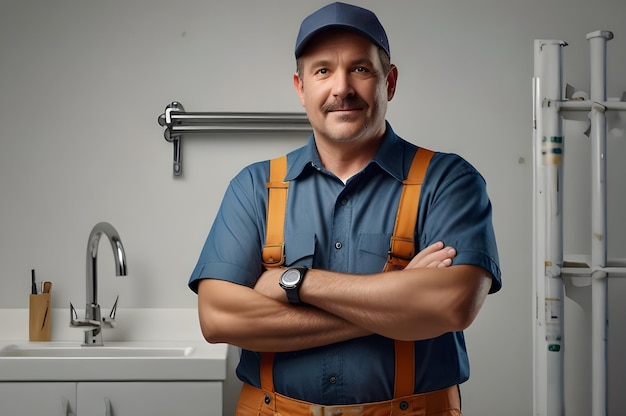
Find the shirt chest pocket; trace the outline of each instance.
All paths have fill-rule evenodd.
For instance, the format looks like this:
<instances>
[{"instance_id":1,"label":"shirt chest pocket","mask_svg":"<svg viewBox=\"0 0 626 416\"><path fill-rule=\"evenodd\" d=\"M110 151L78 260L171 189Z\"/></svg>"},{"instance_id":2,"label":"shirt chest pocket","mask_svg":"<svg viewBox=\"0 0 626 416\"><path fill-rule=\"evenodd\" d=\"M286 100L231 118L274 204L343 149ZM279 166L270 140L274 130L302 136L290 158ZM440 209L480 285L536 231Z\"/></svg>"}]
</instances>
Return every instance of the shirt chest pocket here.
<instances>
[{"instance_id":1,"label":"shirt chest pocket","mask_svg":"<svg viewBox=\"0 0 626 416\"><path fill-rule=\"evenodd\" d=\"M315 251L316 237L314 233L285 233L285 266L302 266L312 268Z\"/></svg>"},{"instance_id":2,"label":"shirt chest pocket","mask_svg":"<svg viewBox=\"0 0 626 416\"><path fill-rule=\"evenodd\" d=\"M351 251L350 265L348 272L358 274L364 274L377 273L383 271L386 263L390 245L391 234L362 233L358 235L356 242L356 250ZM324 258L324 253L317 253L316 259L316 250L317 238L314 233L286 233L285 264L286 267L297 266L304 266L310 268L320 267L326 269L333 269L332 265L329 264L328 259Z\"/></svg>"},{"instance_id":3,"label":"shirt chest pocket","mask_svg":"<svg viewBox=\"0 0 626 416\"><path fill-rule=\"evenodd\" d=\"M381 272L385 266L390 246L391 234L376 234L364 233L359 235L358 242L357 258L355 264L355 273L364 274Z\"/></svg>"}]
</instances>

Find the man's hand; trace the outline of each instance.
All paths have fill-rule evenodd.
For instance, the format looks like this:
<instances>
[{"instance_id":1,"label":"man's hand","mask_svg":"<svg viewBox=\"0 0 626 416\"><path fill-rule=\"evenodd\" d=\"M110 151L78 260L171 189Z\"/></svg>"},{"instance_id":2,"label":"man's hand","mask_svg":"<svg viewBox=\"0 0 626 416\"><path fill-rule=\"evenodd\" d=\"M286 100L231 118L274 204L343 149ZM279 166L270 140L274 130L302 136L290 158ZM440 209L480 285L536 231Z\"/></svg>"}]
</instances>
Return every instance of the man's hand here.
<instances>
[{"instance_id":1,"label":"man's hand","mask_svg":"<svg viewBox=\"0 0 626 416\"><path fill-rule=\"evenodd\" d=\"M405 268L406 269L424 268L447 267L451 265L452 261L456 254L456 250L450 246L444 247L443 242L437 242L416 254L416 255Z\"/></svg>"}]
</instances>

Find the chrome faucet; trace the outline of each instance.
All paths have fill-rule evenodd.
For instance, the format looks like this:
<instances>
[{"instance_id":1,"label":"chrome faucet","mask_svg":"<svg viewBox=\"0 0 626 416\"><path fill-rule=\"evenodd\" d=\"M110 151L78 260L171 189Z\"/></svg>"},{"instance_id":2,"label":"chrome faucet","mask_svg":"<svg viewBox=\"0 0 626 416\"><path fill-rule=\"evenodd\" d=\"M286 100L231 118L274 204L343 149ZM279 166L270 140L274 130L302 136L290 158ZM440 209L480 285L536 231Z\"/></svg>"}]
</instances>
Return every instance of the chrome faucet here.
<instances>
[{"instance_id":1,"label":"chrome faucet","mask_svg":"<svg viewBox=\"0 0 626 416\"><path fill-rule=\"evenodd\" d=\"M78 321L76 310L70 302L70 327L80 327L85 329L84 340L83 346L103 346L102 333L102 326L115 327L115 316L117 307L118 297L115 302L108 317L102 318L97 298L97 289L98 285L97 272L97 255L100 237L103 234L108 238L113 250L117 276L125 276L127 271L125 251L118 233L112 225L106 222L100 222L94 226L90 233L87 245L86 260L86 296L85 319Z\"/></svg>"}]
</instances>

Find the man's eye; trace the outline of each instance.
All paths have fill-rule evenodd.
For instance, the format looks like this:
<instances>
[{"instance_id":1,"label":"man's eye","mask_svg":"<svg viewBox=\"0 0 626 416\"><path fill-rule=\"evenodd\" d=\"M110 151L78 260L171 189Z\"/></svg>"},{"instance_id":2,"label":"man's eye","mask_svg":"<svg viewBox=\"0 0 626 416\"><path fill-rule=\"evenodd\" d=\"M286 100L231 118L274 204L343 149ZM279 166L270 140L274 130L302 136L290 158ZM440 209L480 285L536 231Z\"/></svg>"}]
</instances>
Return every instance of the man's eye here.
<instances>
[{"instance_id":1,"label":"man's eye","mask_svg":"<svg viewBox=\"0 0 626 416\"><path fill-rule=\"evenodd\" d=\"M366 71L368 70L364 67L357 67L356 69L355 67L355 72L362 73L368 72Z\"/></svg>"},{"instance_id":2,"label":"man's eye","mask_svg":"<svg viewBox=\"0 0 626 416\"><path fill-rule=\"evenodd\" d=\"M325 68L321 68L323 69L319 69L318 72L319 74L324 75L328 73L328 70Z\"/></svg>"}]
</instances>

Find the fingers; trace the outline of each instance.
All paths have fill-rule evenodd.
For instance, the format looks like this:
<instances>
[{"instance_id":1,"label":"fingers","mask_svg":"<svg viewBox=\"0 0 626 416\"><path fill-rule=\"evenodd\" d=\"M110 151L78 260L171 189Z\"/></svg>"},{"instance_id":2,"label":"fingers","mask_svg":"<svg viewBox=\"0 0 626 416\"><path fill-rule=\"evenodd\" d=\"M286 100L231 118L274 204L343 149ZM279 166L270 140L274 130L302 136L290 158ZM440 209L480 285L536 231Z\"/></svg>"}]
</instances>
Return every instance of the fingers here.
<instances>
[{"instance_id":1,"label":"fingers","mask_svg":"<svg viewBox=\"0 0 626 416\"><path fill-rule=\"evenodd\" d=\"M452 260L456 254L456 250L453 248L448 246L444 246L443 242L439 241L427 247L418 253L416 255L405 268L422 268L447 267L452 264Z\"/></svg>"},{"instance_id":2,"label":"fingers","mask_svg":"<svg viewBox=\"0 0 626 416\"><path fill-rule=\"evenodd\" d=\"M451 258L447 258L440 262L435 266L432 267L447 267L451 265L452 264L452 260Z\"/></svg>"}]
</instances>

